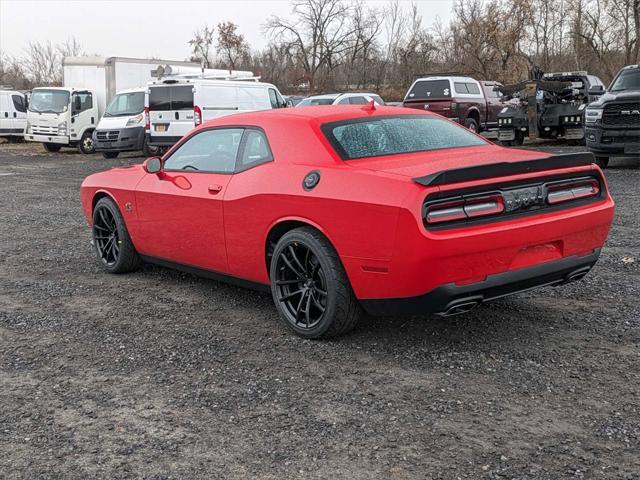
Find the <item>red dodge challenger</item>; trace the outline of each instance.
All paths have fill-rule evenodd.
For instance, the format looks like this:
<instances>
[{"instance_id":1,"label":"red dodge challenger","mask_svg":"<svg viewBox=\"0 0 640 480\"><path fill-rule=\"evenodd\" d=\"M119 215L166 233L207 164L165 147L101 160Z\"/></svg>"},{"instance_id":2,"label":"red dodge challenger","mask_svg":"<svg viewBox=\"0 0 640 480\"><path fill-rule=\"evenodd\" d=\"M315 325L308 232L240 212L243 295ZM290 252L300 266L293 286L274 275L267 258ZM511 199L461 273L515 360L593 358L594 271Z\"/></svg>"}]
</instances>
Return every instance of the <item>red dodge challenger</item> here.
<instances>
[{"instance_id":1,"label":"red dodge challenger","mask_svg":"<svg viewBox=\"0 0 640 480\"><path fill-rule=\"evenodd\" d=\"M137 269L143 260L270 291L283 322L301 337L322 339L351 330L364 310L371 314L432 313L450 315L465 312L481 303L538 286L561 284L583 278L595 264L613 221L614 205L602 173L588 153L560 155L502 148L435 114L400 108L370 105L297 108L232 115L197 126L161 158L151 157L141 164L90 175L81 186L82 207L90 224L97 258L108 273L124 273Z\"/></svg>"}]
</instances>

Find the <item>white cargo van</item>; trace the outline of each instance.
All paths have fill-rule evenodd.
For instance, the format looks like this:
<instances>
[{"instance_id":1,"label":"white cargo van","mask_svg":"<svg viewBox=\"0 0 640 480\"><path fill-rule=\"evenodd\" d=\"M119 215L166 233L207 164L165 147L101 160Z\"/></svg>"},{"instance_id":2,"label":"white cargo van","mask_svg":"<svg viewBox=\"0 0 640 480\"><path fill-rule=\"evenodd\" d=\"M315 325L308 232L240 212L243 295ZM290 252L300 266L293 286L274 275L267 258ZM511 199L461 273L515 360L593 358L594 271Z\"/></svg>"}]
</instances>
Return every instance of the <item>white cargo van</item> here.
<instances>
[{"instance_id":1,"label":"white cargo van","mask_svg":"<svg viewBox=\"0 0 640 480\"><path fill-rule=\"evenodd\" d=\"M7 138L10 140L18 139L22 140L26 124L26 117L27 105L25 96L20 92L12 90L0 90L0 137Z\"/></svg>"},{"instance_id":2,"label":"white cargo van","mask_svg":"<svg viewBox=\"0 0 640 480\"><path fill-rule=\"evenodd\" d=\"M149 118L149 144L165 148L171 146L192 129L203 122L222 116L235 113L286 107L287 103L274 85L257 81L237 80L230 79L224 80L201 78L170 78L149 83L146 108Z\"/></svg>"},{"instance_id":3,"label":"white cargo van","mask_svg":"<svg viewBox=\"0 0 640 480\"><path fill-rule=\"evenodd\" d=\"M43 143L47 151L58 151L62 146L78 147L82 153L93 153L95 149L93 133L102 114L116 92L124 89L144 87L156 74L158 63L179 64L192 67L198 65L188 62L178 62L132 58L83 56L84 57L66 57L63 62L63 87L47 87L33 89L27 115L25 140Z\"/></svg>"},{"instance_id":4,"label":"white cargo van","mask_svg":"<svg viewBox=\"0 0 640 480\"><path fill-rule=\"evenodd\" d=\"M154 155L158 153L157 149L149 146L147 142L145 104L146 88L124 90L117 93L107 107L93 134L93 139L96 151L101 152L105 158L116 158L120 152L137 151L142 151L145 156Z\"/></svg>"}]
</instances>

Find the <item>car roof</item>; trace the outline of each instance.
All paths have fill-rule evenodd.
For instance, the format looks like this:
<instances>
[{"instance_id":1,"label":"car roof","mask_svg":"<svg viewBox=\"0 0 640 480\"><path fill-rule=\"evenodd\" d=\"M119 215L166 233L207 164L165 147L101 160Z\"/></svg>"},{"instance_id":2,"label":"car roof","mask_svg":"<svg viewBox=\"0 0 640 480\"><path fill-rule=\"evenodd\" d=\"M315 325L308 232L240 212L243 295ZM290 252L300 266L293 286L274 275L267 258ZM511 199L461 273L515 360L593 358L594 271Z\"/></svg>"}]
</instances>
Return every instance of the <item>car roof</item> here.
<instances>
[{"instance_id":1,"label":"car roof","mask_svg":"<svg viewBox=\"0 0 640 480\"><path fill-rule=\"evenodd\" d=\"M478 82L474 78L466 76L430 76L428 77L422 77L417 79L416 82L428 81L435 80L445 80L462 81L469 82L467 81Z\"/></svg>"},{"instance_id":2,"label":"car roof","mask_svg":"<svg viewBox=\"0 0 640 480\"><path fill-rule=\"evenodd\" d=\"M338 98L338 97L343 94L338 93L335 93L331 94L324 94L311 96L304 98L307 99L334 99Z\"/></svg>"},{"instance_id":3,"label":"car roof","mask_svg":"<svg viewBox=\"0 0 640 480\"><path fill-rule=\"evenodd\" d=\"M208 126L265 124L273 120L289 120L305 122L314 122L323 123L367 117L397 115L435 115L431 112L405 108L377 105L371 111L370 103L366 105L349 105L307 106L240 113L221 117L204 122L199 128L204 128Z\"/></svg>"}]
</instances>

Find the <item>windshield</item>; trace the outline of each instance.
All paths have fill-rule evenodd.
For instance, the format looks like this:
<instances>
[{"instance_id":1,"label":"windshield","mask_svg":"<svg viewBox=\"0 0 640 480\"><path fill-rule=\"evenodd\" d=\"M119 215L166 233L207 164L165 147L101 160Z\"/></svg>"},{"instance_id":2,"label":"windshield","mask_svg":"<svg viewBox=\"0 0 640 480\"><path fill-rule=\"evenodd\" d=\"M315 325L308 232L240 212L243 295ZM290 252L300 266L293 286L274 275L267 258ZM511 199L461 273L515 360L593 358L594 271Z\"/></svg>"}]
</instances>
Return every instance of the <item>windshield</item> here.
<instances>
[{"instance_id":1,"label":"windshield","mask_svg":"<svg viewBox=\"0 0 640 480\"><path fill-rule=\"evenodd\" d=\"M630 90L640 90L640 69L633 70L627 70L622 72L615 80L612 85L610 89L611 92Z\"/></svg>"},{"instance_id":2,"label":"windshield","mask_svg":"<svg viewBox=\"0 0 640 480\"><path fill-rule=\"evenodd\" d=\"M117 94L107 108L104 115L105 117L118 116L130 116L138 114L142 112L144 108L144 104L145 96L144 92L133 92L127 93Z\"/></svg>"},{"instance_id":3,"label":"windshield","mask_svg":"<svg viewBox=\"0 0 640 480\"><path fill-rule=\"evenodd\" d=\"M38 90L33 90L29 104L29 110L33 112L42 113L61 113L67 111L69 103L69 92L64 90L48 90L36 89Z\"/></svg>"},{"instance_id":4,"label":"windshield","mask_svg":"<svg viewBox=\"0 0 640 480\"><path fill-rule=\"evenodd\" d=\"M407 100L422 100L432 98L447 98L451 97L451 89L449 80L431 80L427 81L417 81L407 96Z\"/></svg>"},{"instance_id":5,"label":"windshield","mask_svg":"<svg viewBox=\"0 0 640 480\"><path fill-rule=\"evenodd\" d=\"M488 145L486 141L460 126L444 119L429 115L397 115L399 116L380 117L373 119L355 119L325 124L320 128L341 157L345 160L408 153L483 145Z\"/></svg>"},{"instance_id":6,"label":"windshield","mask_svg":"<svg viewBox=\"0 0 640 480\"><path fill-rule=\"evenodd\" d=\"M311 106L328 105L332 105L335 99L336 98L306 98L298 103L296 106Z\"/></svg>"}]
</instances>

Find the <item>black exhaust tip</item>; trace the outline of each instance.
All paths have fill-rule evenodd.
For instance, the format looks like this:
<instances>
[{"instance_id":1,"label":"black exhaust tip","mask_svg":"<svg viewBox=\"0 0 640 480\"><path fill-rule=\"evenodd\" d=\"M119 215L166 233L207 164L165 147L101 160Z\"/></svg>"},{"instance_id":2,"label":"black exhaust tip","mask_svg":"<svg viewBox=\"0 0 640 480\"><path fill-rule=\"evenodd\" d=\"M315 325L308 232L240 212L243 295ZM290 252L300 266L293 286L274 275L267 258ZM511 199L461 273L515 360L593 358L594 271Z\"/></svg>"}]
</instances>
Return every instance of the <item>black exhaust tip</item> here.
<instances>
[{"instance_id":1,"label":"black exhaust tip","mask_svg":"<svg viewBox=\"0 0 640 480\"><path fill-rule=\"evenodd\" d=\"M468 312L477 306L481 302L478 300L474 300L468 301L469 300L456 303L448 308L444 312L438 313L438 315L446 317L458 315L463 314Z\"/></svg>"}]
</instances>

